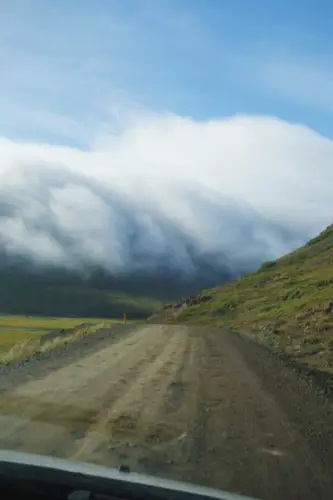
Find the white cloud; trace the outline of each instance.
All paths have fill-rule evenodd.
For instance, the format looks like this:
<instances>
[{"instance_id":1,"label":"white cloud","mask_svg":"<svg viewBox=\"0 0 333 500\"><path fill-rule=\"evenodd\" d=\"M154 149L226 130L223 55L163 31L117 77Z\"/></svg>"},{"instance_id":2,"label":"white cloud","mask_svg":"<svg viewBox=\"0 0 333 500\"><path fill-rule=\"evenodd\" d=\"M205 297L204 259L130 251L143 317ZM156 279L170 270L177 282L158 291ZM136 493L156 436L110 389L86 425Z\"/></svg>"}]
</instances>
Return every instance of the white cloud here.
<instances>
[{"instance_id":1,"label":"white cloud","mask_svg":"<svg viewBox=\"0 0 333 500\"><path fill-rule=\"evenodd\" d=\"M212 255L222 264L245 267L288 251L318 232L332 220L333 142L300 125L287 123L274 118L255 116L238 116L212 121L200 122L174 115L159 115L140 112L125 123L121 132L91 141L95 146L88 151L45 144L16 142L3 138L0 142L0 237L8 249L27 253L39 260L65 263L72 265L83 260L100 263L112 269L159 265L160 259L167 259L176 267L191 269L193 250L199 255Z\"/></svg>"}]
</instances>

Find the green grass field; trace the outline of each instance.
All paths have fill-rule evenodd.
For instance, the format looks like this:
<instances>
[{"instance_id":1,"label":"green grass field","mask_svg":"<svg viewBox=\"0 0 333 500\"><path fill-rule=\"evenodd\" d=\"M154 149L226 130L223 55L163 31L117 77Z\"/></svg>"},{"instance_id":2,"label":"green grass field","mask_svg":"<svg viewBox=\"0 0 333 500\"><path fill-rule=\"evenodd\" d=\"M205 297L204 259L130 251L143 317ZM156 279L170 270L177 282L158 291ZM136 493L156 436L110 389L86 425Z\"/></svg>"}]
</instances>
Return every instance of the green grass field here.
<instances>
[{"instance_id":1,"label":"green grass field","mask_svg":"<svg viewBox=\"0 0 333 500\"><path fill-rule=\"evenodd\" d=\"M102 321L107 323L120 322L121 320L104 319L100 318L68 317L58 317L36 316L14 315L0 315L0 339L1 337L1 328L7 326L21 328L42 328L46 330L72 328L82 323L98 323Z\"/></svg>"},{"instance_id":2,"label":"green grass field","mask_svg":"<svg viewBox=\"0 0 333 500\"><path fill-rule=\"evenodd\" d=\"M26 358L38 353L49 351L62 345L74 342L82 337L92 335L103 327L105 322L88 326L78 326L65 335L58 335L52 338L45 339L42 343L41 340L42 330L28 330L16 329L12 330L4 328L2 334L2 348L0 348L0 364L4 364Z\"/></svg>"},{"instance_id":3,"label":"green grass field","mask_svg":"<svg viewBox=\"0 0 333 500\"><path fill-rule=\"evenodd\" d=\"M5 328L0 328L0 355L7 351L11 349L15 344L25 341L32 338L37 338L46 333L47 333L47 330L40 330L12 328L8 328L4 327Z\"/></svg>"},{"instance_id":4,"label":"green grass field","mask_svg":"<svg viewBox=\"0 0 333 500\"><path fill-rule=\"evenodd\" d=\"M15 315L0 315L0 355L3 355L9 351L17 344L23 344L35 339L37 339L51 330L79 328L82 323L97 324L103 323L106 324L120 323L121 320L90 318L70 318L33 316Z\"/></svg>"}]
</instances>

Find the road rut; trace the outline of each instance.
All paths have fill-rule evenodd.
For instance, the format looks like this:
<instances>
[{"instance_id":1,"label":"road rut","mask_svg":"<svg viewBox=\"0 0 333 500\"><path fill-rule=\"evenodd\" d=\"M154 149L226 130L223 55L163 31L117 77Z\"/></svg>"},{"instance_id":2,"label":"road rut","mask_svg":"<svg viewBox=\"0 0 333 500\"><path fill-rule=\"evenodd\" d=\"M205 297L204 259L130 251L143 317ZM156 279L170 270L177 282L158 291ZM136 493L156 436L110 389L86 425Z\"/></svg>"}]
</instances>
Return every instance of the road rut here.
<instances>
[{"instance_id":1,"label":"road rut","mask_svg":"<svg viewBox=\"0 0 333 500\"><path fill-rule=\"evenodd\" d=\"M137 326L94 352L55 368L55 364L41 377L20 383L0 393L0 447L89 461L109 466L130 465L133 470L225 489L265 499L328 499L333 497L333 484L331 469L333 462L333 412L331 402L319 396L310 385L266 350L235 334L212 328L158 325Z\"/></svg>"}]
</instances>

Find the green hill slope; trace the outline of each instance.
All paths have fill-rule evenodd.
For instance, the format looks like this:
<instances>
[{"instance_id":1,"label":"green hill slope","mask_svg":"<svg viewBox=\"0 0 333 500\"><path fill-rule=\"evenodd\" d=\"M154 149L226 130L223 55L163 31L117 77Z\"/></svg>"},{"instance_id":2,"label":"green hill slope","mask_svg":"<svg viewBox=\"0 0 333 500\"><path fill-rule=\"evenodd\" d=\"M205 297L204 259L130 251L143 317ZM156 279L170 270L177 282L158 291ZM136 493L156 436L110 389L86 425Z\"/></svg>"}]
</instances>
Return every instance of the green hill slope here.
<instances>
[{"instance_id":1,"label":"green hill slope","mask_svg":"<svg viewBox=\"0 0 333 500\"><path fill-rule=\"evenodd\" d=\"M318 236L299 249L273 262L266 262L256 271L225 285L204 291L201 295L206 296L206 301L180 308L177 322L192 322L223 326L248 333L255 338L269 345L299 362L327 371L333 372L333 224Z\"/></svg>"}]
</instances>

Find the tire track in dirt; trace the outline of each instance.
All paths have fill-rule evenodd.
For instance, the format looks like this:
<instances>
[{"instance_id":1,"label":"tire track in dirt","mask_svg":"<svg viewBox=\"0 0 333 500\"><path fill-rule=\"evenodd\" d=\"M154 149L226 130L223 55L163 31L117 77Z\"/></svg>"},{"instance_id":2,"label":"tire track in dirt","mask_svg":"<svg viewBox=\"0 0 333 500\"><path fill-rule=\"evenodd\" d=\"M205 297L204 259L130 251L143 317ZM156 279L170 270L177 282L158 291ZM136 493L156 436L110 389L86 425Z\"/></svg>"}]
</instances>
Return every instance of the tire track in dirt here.
<instances>
[{"instance_id":1,"label":"tire track in dirt","mask_svg":"<svg viewBox=\"0 0 333 500\"><path fill-rule=\"evenodd\" d=\"M51 373L42 380L29 382L12 391L2 394L0 398L0 441L4 447L23 450L63 456L66 449L66 456L70 456L70 449L76 442L98 418L99 413L109 400L115 399L123 394L131 380L136 378L145 366L149 366L161 352L168 341L170 335L163 327L153 328L141 328L129 337L73 364ZM39 440L35 439L38 431Z\"/></svg>"},{"instance_id":2,"label":"tire track in dirt","mask_svg":"<svg viewBox=\"0 0 333 500\"><path fill-rule=\"evenodd\" d=\"M113 466L125 461L134 471L154 474L180 480L191 479L196 466L195 445L197 438L197 418L201 403L199 387L201 375L198 363L203 354L204 338L190 335L188 328L167 328L171 331L175 331L164 351L129 390L109 411L103 423L109 431L111 452L108 459L104 441L100 443L99 454L95 457L98 463L103 456L103 463ZM92 458L93 448L85 449L86 457ZM78 458L83 459L81 454Z\"/></svg>"},{"instance_id":3,"label":"tire track in dirt","mask_svg":"<svg viewBox=\"0 0 333 500\"><path fill-rule=\"evenodd\" d=\"M201 449L204 450L200 455L198 466L201 483L264 499L297 498L305 499L318 498L331 498L329 492L332 488L332 481L328 470L322 467L322 463L310 448L307 441L292 423L292 415L282 407L277 393L273 390L269 392L265 390L265 381L258 377L255 371L249 369L242 355L234 345L234 334L215 329L207 329L205 333L206 347L202 377L205 382L202 397L203 408L197 418L202 421L202 436L198 435ZM255 364L257 345L248 345L248 356ZM273 369L267 376L279 379L280 374ZM297 380L290 379L295 391L297 385ZM289 403L289 411L293 407Z\"/></svg>"},{"instance_id":4,"label":"tire track in dirt","mask_svg":"<svg viewBox=\"0 0 333 500\"><path fill-rule=\"evenodd\" d=\"M328 401L320 399L281 362L256 345L232 333L209 327L166 326L150 325L136 330L110 345L58 370L53 370L44 378L26 383L0 394L0 446L84 460L110 466L127 463L133 470L211 486L268 500L329 499L333 498L333 483L331 469L333 453L333 405Z\"/></svg>"},{"instance_id":5,"label":"tire track in dirt","mask_svg":"<svg viewBox=\"0 0 333 500\"><path fill-rule=\"evenodd\" d=\"M186 329L179 329L170 335L168 340L158 356L148 365L141 372L137 379L128 384L126 390L120 397L116 398L109 394L106 399L110 401L109 406L103 410L87 433L74 457L81 460L91 460L99 462L101 455L108 465L118 465L124 458L136 470L140 469L143 462L147 470L148 463L156 465L158 452L164 449L165 445L183 434L182 422L169 419L163 408L169 400L168 391L183 364L188 344Z\"/></svg>"}]
</instances>

